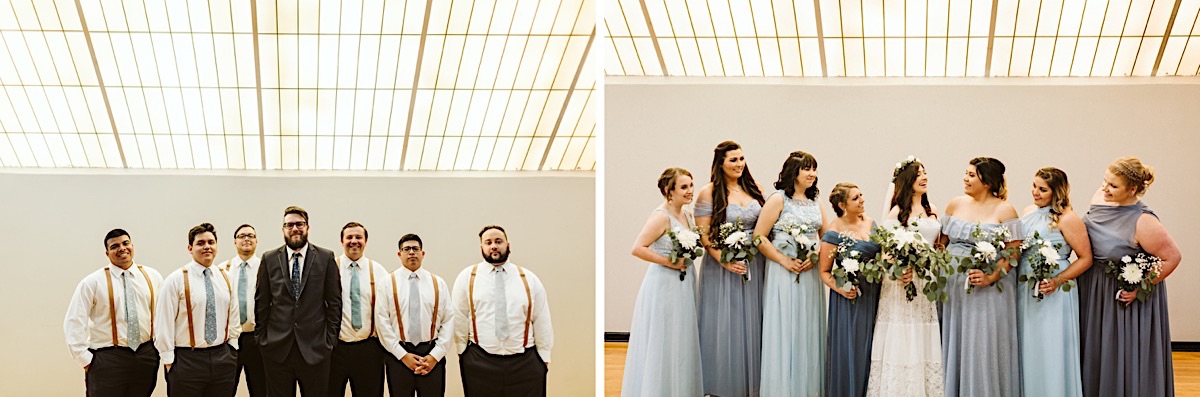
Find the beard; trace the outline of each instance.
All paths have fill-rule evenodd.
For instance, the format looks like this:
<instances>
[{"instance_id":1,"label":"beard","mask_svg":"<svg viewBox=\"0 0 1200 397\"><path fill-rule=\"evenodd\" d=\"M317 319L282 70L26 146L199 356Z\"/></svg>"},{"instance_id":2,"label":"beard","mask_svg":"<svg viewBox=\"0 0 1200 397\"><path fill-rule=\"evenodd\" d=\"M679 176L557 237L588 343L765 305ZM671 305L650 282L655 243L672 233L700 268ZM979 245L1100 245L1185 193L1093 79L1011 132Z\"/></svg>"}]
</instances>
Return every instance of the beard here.
<instances>
[{"instance_id":1,"label":"beard","mask_svg":"<svg viewBox=\"0 0 1200 397\"><path fill-rule=\"evenodd\" d=\"M502 264L506 262L512 250L506 248L503 252L499 253L499 257L494 259L488 252L481 249L481 253L486 262L495 265Z\"/></svg>"},{"instance_id":2,"label":"beard","mask_svg":"<svg viewBox=\"0 0 1200 397\"><path fill-rule=\"evenodd\" d=\"M293 236L286 236L285 241L286 245L293 250L297 250L305 246L308 242L306 233L299 235L299 241L294 244L292 240Z\"/></svg>"}]
</instances>

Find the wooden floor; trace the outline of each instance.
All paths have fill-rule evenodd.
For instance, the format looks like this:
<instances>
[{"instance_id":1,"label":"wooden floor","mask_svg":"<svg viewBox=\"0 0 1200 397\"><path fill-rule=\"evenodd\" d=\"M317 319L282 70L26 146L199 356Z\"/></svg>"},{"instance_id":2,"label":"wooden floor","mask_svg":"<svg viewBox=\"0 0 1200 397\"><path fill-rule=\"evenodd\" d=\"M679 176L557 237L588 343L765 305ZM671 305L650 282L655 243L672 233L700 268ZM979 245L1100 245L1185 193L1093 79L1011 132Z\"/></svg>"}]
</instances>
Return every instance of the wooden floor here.
<instances>
[{"instance_id":1,"label":"wooden floor","mask_svg":"<svg viewBox=\"0 0 1200 397\"><path fill-rule=\"evenodd\" d=\"M1177 352L1173 353L1176 396L1200 396L1200 352ZM605 377L604 382L606 397L619 397L627 345L626 343L605 343L604 355L605 359L604 368Z\"/></svg>"}]
</instances>

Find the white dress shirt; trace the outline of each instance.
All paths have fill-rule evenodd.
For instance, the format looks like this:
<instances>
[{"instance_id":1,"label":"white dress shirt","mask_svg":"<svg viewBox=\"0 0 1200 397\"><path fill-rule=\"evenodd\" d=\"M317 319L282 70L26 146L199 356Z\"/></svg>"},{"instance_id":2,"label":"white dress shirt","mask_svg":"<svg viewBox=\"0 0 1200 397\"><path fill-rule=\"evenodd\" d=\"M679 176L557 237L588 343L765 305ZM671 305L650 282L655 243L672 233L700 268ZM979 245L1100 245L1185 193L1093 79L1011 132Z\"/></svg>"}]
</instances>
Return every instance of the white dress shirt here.
<instances>
[{"instance_id":1,"label":"white dress shirt","mask_svg":"<svg viewBox=\"0 0 1200 397\"><path fill-rule=\"evenodd\" d=\"M387 272L383 266L365 257L360 257L358 261L352 261L345 255L341 255L337 260L341 280L342 307L343 311L339 336L339 340L346 342L358 342L370 337L374 332L372 298L376 292L371 289L370 272L373 267L375 274L376 288L381 279L387 277ZM359 266L358 276L359 278L360 294L358 302L352 302L350 298L350 289L352 273L351 264L356 262ZM351 317L353 305L359 305L362 327L356 331L353 327Z\"/></svg>"},{"instance_id":2,"label":"white dress shirt","mask_svg":"<svg viewBox=\"0 0 1200 397\"><path fill-rule=\"evenodd\" d=\"M234 304L239 306L239 317L234 320L236 321L240 320L240 303L238 300L238 292L241 287L239 283L239 274L241 270L240 266L244 262L248 264L246 272L247 281L246 305L247 309L246 314L247 321L241 324L241 332L252 332L255 330L254 303L254 296L256 288L258 270L262 259L256 255L245 261L243 261L238 255L221 265L226 271L233 289L233 294Z\"/></svg>"},{"instance_id":3,"label":"white dress shirt","mask_svg":"<svg viewBox=\"0 0 1200 397\"><path fill-rule=\"evenodd\" d=\"M183 305L186 298L183 268L178 269L167 276L158 292L156 314L156 325L157 335L154 346L160 351L161 364L174 364L174 348L203 348L217 346L227 342L237 350L241 328L237 321L230 321L226 319L240 319L239 307L232 298L230 287L231 281L228 285L220 266L212 265L210 274L216 307L215 319L217 323L217 338L212 344L205 342L206 297L204 267L193 260L183 266L188 270L192 315L192 329L194 334L189 333L187 307ZM190 345L190 335L195 336L195 346Z\"/></svg>"},{"instance_id":4,"label":"white dress shirt","mask_svg":"<svg viewBox=\"0 0 1200 397\"><path fill-rule=\"evenodd\" d=\"M420 267L415 273L403 267L381 279L377 289L380 298L376 301L376 322L380 340L386 350L399 359L407 353L402 346L398 320L403 321L406 342L415 344L437 339L435 345L429 354L439 361L443 359L452 341L452 333L454 328L455 316L451 310L451 292L443 279ZM413 323L409 316L410 305L409 298L411 282L409 277L416 276L421 302L419 310L419 323ZM438 311L437 326L432 335L430 331L435 303ZM436 303L434 297L434 281L438 286L438 298ZM419 340L414 340L408 337L414 331L418 332ZM396 311L396 301L399 301L399 315ZM392 287L394 280L396 288L394 295Z\"/></svg>"},{"instance_id":5,"label":"white dress shirt","mask_svg":"<svg viewBox=\"0 0 1200 397\"><path fill-rule=\"evenodd\" d=\"M545 288L538 277L528 269L524 269L532 300L531 325L529 331L529 346L522 346L524 336L528 301L525 288L515 264L508 262L498 268L484 261L461 271L454 284L453 297L456 319L454 337L458 354L465 350L468 341L476 341L488 353L499 355L522 354L527 347L535 346L543 361L550 362L553 343L553 332ZM494 297L494 274L497 270L505 272L504 294L507 306L499 309ZM505 310L507 320L506 339L502 341L497 339L492 319L496 310ZM478 267L474 284L475 326L479 332L478 336L473 335L471 314L468 296L471 270Z\"/></svg>"},{"instance_id":6,"label":"white dress shirt","mask_svg":"<svg viewBox=\"0 0 1200 397\"><path fill-rule=\"evenodd\" d=\"M292 257L294 253L299 252L300 256L298 262L298 266L300 269L300 274L302 279L304 265L306 258L306 256L309 246L308 242L299 250L293 250L285 244L285 248L287 255L285 259L287 264L286 269L288 273L285 275L290 283L292 272Z\"/></svg>"},{"instance_id":7,"label":"white dress shirt","mask_svg":"<svg viewBox=\"0 0 1200 397\"><path fill-rule=\"evenodd\" d=\"M150 287L147 283L147 276L156 290L164 283L161 274L155 269L134 264L126 270L111 264L93 272L80 281L73 294L64 320L64 331L68 348L72 356L82 368L91 365L92 353L88 350L113 346L112 324L113 318L112 309L116 311L117 334L118 346L130 346L127 338L129 329L126 318L125 286L133 290L135 302L129 302L137 312L138 325L143 343L151 340L151 315L152 311ZM110 308L108 286L105 269L109 269L112 285L114 307ZM130 273L128 280L123 282L126 273Z\"/></svg>"}]
</instances>

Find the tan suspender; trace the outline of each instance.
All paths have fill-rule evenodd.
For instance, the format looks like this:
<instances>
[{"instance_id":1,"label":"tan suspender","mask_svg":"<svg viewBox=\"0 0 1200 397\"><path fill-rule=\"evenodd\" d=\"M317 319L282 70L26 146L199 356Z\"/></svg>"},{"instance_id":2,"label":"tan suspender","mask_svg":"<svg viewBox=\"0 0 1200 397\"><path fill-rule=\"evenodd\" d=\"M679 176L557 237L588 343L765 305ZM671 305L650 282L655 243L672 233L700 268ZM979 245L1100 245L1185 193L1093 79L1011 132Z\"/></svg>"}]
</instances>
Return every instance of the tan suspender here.
<instances>
[{"instance_id":1,"label":"tan suspender","mask_svg":"<svg viewBox=\"0 0 1200 397\"><path fill-rule=\"evenodd\" d=\"M371 304L370 306L371 314L368 318L368 326L370 329L370 333L367 337L375 336L373 320L374 316L374 308L376 301L375 284L376 284L374 272L374 267L370 259L366 259L368 269L369 268L371 296ZM336 260L340 270L341 265L340 255Z\"/></svg>"},{"instance_id":2,"label":"tan suspender","mask_svg":"<svg viewBox=\"0 0 1200 397\"><path fill-rule=\"evenodd\" d=\"M116 316L114 292L110 269L109 267L105 267L105 271L108 289L113 346L118 346L118 336ZM138 270L142 273L148 285L150 293L150 313L151 319L150 338L153 339L154 335L154 320L155 312L154 308L155 302L154 287L152 282L142 265L137 265ZM130 303L126 301L126 306Z\"/></svg>"},{"instance_id":3,"label":"tan suspender","mask_svg":"<svg viewBox=\"0 0 1200 397\"><path fill-rule=\"evenodd\" d=\"M531 292L524 270L519 266L514 265L518 270L520 276L524 286L527 298L527 306L526 319L524 327L524 339L522 347L527 347L528 343L529 331L531 323L532 303ZM472 269L469 285L469 291L470 313L472 325L472 331L475 343L479 345L479 338L477 329L475 308L473 295L474 285L478 264L476 264Z\"/></svg>"},{"instance_id":4,"label":"tan suspender","mask_svg":"<svg viewBox=\"0 0 1200 397\"><path fill-rule=\"evenodd\" d=\"M188 320L188 326L190 347L195 348L196 345L194 331L192 309L192 302L190 294L190 283L186 266L182 270L185 289L185 302ZM225 270L218 267L227 285L227 289L231 298L229 304L232 304L232 292L231 283ZM229 325L231 319L227 312L227 320L225 328L223 341L228 341L229 337L228 333Z\"/></svg>"},{"instance_id":5,"label":"tan suspender","mask_svg":"<svg viewBox=\"0 0 1200 397\"><path fill-rule=\"evenodd\" d=\"M399 326L400 338L402 342L407 342L402 317L398 295L398 290L397 286L398 282L394 272L391 277L392 281L393 299L397 322ZM433 285L435 295L430 332L431 339L436 339L436 329L438 313L438 305L440 301L440 289L436 279L432 274L430 278Z\"/></svg>"},{"instance_id":6,"label":"tan suspender","mask_svg":"<svg viewBox=\"0 0 1200 397\"><path fill-rule=\"evenodd\" d=\"M118 346L118 336L115 305L113 284L112 282L110 268L108 267L104 267L107 283L107 288L109 300L112 333L112 342L113 346Z\"/></svg>"}]
</instances>

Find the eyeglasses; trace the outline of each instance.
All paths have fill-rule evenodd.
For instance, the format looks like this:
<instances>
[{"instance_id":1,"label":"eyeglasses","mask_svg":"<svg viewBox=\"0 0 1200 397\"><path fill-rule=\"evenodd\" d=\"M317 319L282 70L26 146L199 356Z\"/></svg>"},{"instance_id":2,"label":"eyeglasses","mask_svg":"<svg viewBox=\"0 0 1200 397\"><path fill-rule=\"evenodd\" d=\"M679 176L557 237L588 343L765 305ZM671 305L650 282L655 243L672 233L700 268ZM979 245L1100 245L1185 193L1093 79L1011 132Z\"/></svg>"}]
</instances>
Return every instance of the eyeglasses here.
<instances>
[{"instance_id":1,"label":"eyeglasses","mask_svg":"<svg viewBox=\"0 0 1200 397\"><path fill-rule=\"evenodd\" d=\"M302 229L306 227L307 227L307 222L302 221L300 222L288 222L283 224L283 228L286 229L291 229L293 228L298 229Z\"/></svg>"},{"instance_id":2,"label":"eyeglasses","mask_svg":"<svg viewBox=\"0 0 1200 397\"><path fill-rule=\"evenodd\" d=\"M253 239L257 238L255 234L240 234L235 236L236 239Z\"/></svg>"},{"instance_id":3,"label":"eyeglasses","mask_svg":"<svg viewBox=\"0 0 1200 397\"><path fill-rule=\"evenodd\" d=\"M400 251L412 253L420 252L422 248L413 246L408 246L410 247L402 247Z\"/></svg>"}]
</instances>

